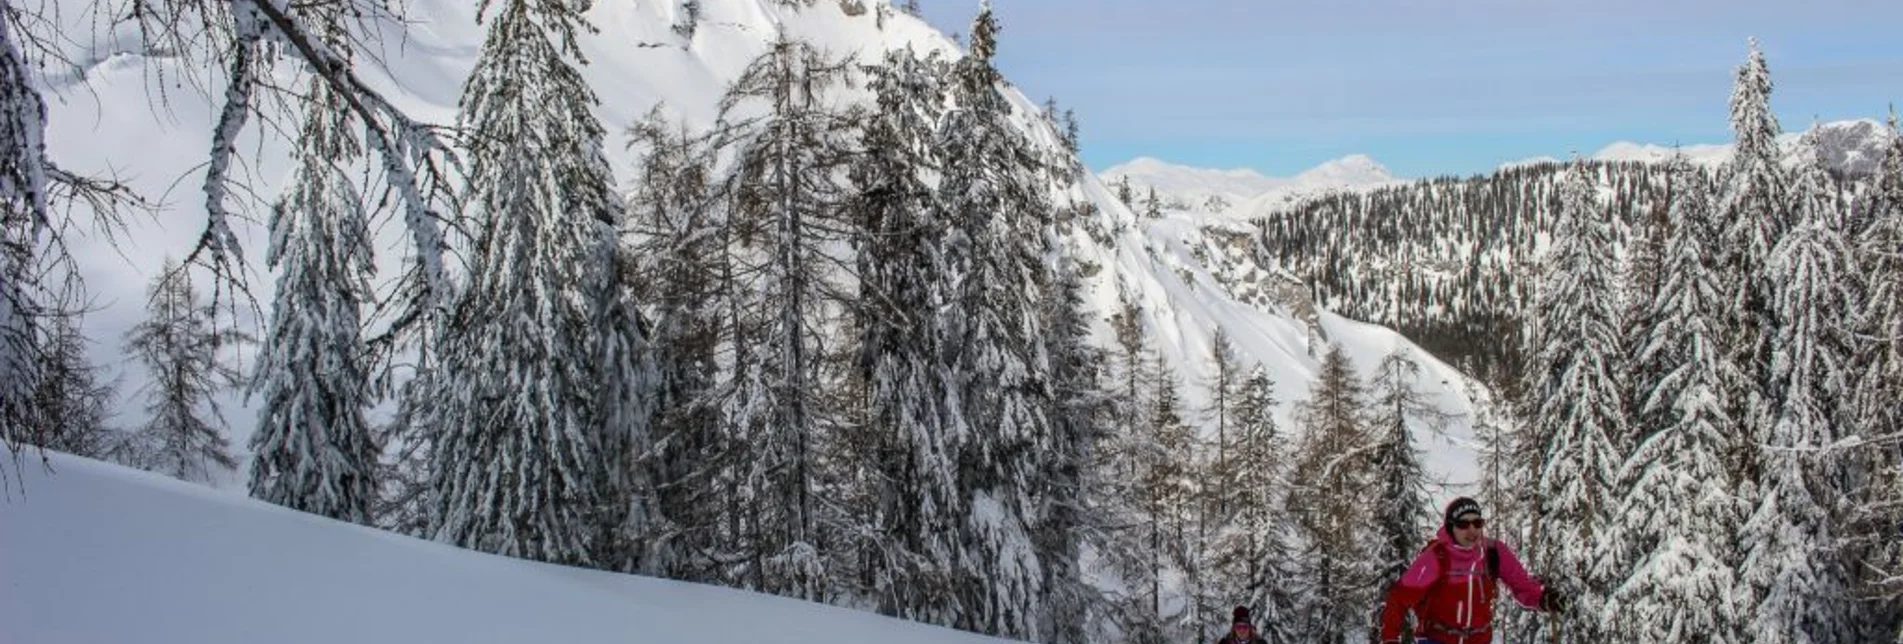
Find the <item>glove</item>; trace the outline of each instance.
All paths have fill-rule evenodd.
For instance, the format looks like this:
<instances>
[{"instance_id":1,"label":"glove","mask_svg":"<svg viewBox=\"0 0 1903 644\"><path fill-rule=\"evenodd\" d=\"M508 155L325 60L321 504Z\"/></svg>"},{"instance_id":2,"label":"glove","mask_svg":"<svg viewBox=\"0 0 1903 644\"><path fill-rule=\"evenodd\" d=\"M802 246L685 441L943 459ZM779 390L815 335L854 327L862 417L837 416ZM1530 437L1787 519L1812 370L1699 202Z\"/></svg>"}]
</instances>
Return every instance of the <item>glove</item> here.
<instances>
[{"instance_id":1,"label":"glove","mask_svg":"<svg viewBox=\"0 0 1903 644\"><path fill-rule=\"evenodd\" d=\"M1544 612L1564 612L1568 604L1567 599L1561 592L1551 587L1544 588L1539 603L1539 609Z\"/></svg>"}]
</instances>

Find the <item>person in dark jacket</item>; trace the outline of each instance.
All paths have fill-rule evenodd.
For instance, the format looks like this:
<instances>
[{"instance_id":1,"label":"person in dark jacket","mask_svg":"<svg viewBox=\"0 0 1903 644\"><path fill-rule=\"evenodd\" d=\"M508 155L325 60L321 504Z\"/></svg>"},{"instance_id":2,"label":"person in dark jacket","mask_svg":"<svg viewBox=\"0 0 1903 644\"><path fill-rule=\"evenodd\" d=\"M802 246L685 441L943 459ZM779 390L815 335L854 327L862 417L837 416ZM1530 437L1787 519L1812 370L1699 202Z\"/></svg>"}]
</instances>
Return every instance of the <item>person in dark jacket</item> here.
<instances>
[{"instance_id":1,"label":"person in dark jacket","mask_svg":"<svg viewBox=\"0 0 1903 644\"><path fill-rule=\"evenodd\" d=\"M1223 638L1219 639L1217 644L1267 644L1265 639L1255 630L1251 621L1250 610L1245 606L1238 606L1234 609L1231 629Z\"/></svg>"}]
</instances>

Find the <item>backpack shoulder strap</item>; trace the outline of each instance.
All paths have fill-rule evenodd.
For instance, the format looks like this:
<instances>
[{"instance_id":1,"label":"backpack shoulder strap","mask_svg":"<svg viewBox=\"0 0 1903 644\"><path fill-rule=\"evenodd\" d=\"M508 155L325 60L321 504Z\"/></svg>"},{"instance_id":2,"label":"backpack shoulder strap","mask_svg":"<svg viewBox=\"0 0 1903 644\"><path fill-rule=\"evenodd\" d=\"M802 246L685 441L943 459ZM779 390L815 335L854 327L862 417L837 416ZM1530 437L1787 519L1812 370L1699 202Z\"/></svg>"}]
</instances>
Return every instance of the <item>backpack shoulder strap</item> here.
<instances>
[{"instance_id":1,"label":"backpack shoulder strap","mask_svg":"<svg viewBox=\"0 0 1903 644\"><path fill-rule=\"evenodd\" d=\"M1484 559L1485 557L1486 575L1491 579L1497 579L1499 568L1500 554L1495 542L1488 540L1485 546ZM1441 542L1437 540L1429 544L1428 548L1434 551L1442 574L1434 582L1437 586L1447 574L1449 564L1448 555Z\"/></svg>"}]
</instances>

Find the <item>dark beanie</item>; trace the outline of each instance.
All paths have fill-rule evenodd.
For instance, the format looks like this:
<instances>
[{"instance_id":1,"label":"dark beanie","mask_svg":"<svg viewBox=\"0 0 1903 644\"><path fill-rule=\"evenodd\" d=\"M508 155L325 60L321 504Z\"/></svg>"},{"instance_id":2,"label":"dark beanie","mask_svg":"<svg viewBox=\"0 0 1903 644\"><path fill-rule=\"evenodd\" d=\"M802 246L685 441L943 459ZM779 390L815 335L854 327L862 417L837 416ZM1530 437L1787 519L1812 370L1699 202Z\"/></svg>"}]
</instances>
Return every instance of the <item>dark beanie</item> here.
<instances>
[{"instance_id":1,"label":"dark beanie","mask_svg":"<svg viewBox=\"0 0 1903 644\"><path fill-rule=\"evenodd\" d=\"M1451 502L1448 506L1444 518L1444 526L1451 529L1454 522L1463 515L1472 514L1478 516L1484 516L1479 503L1474 499L1466 497L1460 497Z\"/></svg>"},{"instance_id":2,"label":"dark beanie","mask_svg":"<svg viewBox=\"0 0 1903 644\"><path fill-rule=\"evenodd\" d=\"M1233 623L1238 624L1247 624L1251 622L1250 617L1250 611L1248 607L1244 606L1236 606L1233 612Z\"/></svg>"}]
</instances>

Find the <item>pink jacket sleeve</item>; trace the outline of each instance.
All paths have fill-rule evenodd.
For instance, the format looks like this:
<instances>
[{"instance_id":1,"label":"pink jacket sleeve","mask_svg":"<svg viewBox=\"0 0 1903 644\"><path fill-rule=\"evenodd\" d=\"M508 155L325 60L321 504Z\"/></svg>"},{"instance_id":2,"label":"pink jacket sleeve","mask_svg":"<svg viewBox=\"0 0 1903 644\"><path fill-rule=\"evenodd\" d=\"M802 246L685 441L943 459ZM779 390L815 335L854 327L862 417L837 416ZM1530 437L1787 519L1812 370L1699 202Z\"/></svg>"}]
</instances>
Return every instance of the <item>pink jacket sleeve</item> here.
<instances>
[{"instance_id":1,"label":"pink jacket sleeve","mask_svg":"<svg viewBox=\"0 0 1903 644\"><path fill-rule=\"evenodd\" d=\"M1508 588L1518 603L1527 608L1537 608L1544 592L1543 585L1529 574L1512 549L1502 542L1494 542L1499 554L1499 578Z\"/></svg>"},{"instance_id":2,"label":"pink jacket sleeve","mask_svg":"<svg viewBox=\"0 0 1903 644\"><path fill-rule=\"evenodd\" d=\"M1405 621L1406 612L1420 602L1428 590L1440 576L1438 558L1431 550L1424 550L1417 556L1408 569L1390 590L1384 603L1381 619L1381 637L1384 642L1398 641Z\"/></svg>"}]
</instances>

